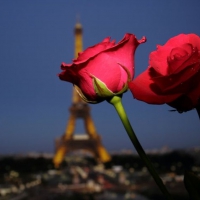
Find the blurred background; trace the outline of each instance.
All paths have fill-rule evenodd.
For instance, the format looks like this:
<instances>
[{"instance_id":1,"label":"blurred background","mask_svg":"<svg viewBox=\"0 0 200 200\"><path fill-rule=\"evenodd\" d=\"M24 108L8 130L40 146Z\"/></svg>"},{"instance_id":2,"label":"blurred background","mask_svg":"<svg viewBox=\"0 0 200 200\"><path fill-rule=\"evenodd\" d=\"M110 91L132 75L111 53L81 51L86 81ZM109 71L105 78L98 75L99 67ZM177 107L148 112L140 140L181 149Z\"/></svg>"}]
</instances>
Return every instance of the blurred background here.
<instances>
[{"instance_id":1,"label":"blurred background","mask_svg":"<svg viewBox=\"0 0 200 200\"><path fill-rule=\"evenodd\" d=\"M199 10L200 4L199 0L166 1L130 0L122 1L118 0L102 1L80 1L48 0L38 1L23 0L17 1L12 0L8 1L0 1L0 86L0 153L1 157L15 155L54 155L54 138L61 136L65 130L69 115L69 108L72 102L72 84L60 81L57 75L60 71L61 62L71 63L74 56L74 28L78 15L83 28L83 45L84 49L97 43L109 36L117 42L121 40L125 33L134 33L138 39L145 35L148 41L137 48L135 56L135 77L147 68L150 52L155 50L158 44L163 45L168 39L181 33L194 33L200 36L200 28L199 24L200 14ZM179 151L197 152L200 146L199 119L195 110L180 114L176 112L170 112L171 107L164 105L154 106L133 99L131 92L126 92L123 98L123 103L133 127L142 145L147 152L152 153ZM110 154L114 155L128 152L132 155L135 151L113 107L106 102L94 105L90 105L92 118L98 133L101 135L103 144ZM77 121L75 133L81 133L85 131L82 122ZM4 172L10 174L10 169Z\"/></svg>"}]
</instances>

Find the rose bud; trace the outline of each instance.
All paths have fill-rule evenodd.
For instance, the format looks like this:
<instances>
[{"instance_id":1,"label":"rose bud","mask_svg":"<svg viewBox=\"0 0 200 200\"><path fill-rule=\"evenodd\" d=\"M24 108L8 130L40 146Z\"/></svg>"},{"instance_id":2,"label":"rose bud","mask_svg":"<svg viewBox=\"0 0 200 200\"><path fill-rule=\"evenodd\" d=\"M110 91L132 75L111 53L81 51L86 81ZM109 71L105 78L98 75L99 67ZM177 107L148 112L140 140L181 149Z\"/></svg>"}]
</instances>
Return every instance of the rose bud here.
<instances>
[{"instance_id":1,"label":"rose bud","mask_svg":"<svg viewBox=\"0 0 200 200\"><path fill-rule=\"evenodd\" d=\"M72 64L68 64L62 63L61 68L63 70L59 75L59 79L70 82L74 85L82 99L90 103L97 103L112 97L113 96L121 94L128 90L128 82L132 80L134 75L134 54L136 49L139 44L145 42L146 40L144 37L138 41L135 36L135 35L127 33L121 41L116 44L115 45L115 41L110 41L110 37L105 38L103 41L93 46L88 48L84 51L80 53L76 59L74 59Z\"/></svg>"}]
</instances>

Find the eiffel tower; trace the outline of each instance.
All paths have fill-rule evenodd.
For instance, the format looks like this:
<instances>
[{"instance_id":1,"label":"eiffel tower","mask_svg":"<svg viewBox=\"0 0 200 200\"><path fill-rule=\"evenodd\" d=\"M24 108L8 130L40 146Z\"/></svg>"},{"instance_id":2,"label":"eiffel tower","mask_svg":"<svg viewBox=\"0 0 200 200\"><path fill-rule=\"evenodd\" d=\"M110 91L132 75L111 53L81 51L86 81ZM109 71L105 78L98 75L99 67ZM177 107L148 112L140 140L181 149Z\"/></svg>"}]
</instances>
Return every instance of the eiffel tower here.
<instances>
[{"instance_id":1,"label":"eiffel tower","mask_svg":"<svg viewBox=\"0 0 200 200\"><path fill-rule=\"evenodd\" d=\"M75 89L73 89L72 106L69 108L70 114L66 128L65 133L61 137L56 139L55 144L55 154L53 160L55 167L59 167L67 153L78 150L85 150L93 154L94 157L100 162L108 162L111 158L110 156L102 144L101 138L97 132L94 124L90 114L90 108L88 104L82 100L78 94ZM82 26L78 21L75 26L74 32L75 36L75 57L77 57L78 53L82 51ZM83 119L86 133L84 134L74 134L75 127L77 118Z\"/></svg>"}]
</instances>

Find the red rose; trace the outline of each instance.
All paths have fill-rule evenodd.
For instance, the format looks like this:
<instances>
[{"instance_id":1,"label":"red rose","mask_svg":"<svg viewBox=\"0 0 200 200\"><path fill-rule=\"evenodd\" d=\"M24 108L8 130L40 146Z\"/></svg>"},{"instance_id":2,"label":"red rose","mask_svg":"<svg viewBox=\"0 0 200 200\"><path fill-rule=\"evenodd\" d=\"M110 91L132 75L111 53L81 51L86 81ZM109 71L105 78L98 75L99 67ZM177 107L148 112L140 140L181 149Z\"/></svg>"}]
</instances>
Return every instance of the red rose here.
<instances>
[{"instance_id":1,"label":"red rose","mask_svg":"<svg viewBox=\"0 0 200 200\"><path fill-rule=\"evenodd\" d=\"M129 87L132 93L134 98L152 104L162 104L166 103L171 106L175 108L180 112L187 111L195 108L200 105L200 41L200 37L194 34L181 34L177 36L172 38L163 46L158 46L156 51L153 51L150 55L149 67L133 81L129 83Z\"/></svg>"},{"instance_id":2,"label":"red rose","mask_svg":"<svg viewBox=\"0 0 200 200\"><path fill-rule=\"evenodd\" d=\"M119 43L115 44L115 41L110 41L109 37L105 38L102 42L95 45L86 49L86 50L79 54L77 59L74 59L72 64L68 64L62 63L61 68L63 70L59 75L59 79L70 82L74 84L78 90L79 93L84 100L88 102L95 103L102 101L109 97L125 92L128 88L128 81L131 81L134 75L134 53L137 47L140 43L145 42L145 37L138 41L134 35L126 33L124 37Z\"/></svg>"}]
</instances>

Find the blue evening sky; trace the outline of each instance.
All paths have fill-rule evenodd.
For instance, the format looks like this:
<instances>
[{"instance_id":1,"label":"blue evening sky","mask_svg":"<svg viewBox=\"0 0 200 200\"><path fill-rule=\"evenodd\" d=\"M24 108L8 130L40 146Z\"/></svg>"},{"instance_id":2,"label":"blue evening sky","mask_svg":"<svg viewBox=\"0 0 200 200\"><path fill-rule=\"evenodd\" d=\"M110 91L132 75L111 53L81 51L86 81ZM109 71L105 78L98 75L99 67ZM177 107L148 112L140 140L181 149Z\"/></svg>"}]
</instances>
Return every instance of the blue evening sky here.
<instances>
[{"instance_id":1,"label":"blue evening sky","mask_svg":"<svg viewBox=\"0 0 200 200\"><path fill-rule=\"evenodd\" d=\"M135 34L139 40L142 36L147 36L147 42L138 47L135 57L136 76L147 68L149 53L155 50L157 44L164 44L169 38L182 33L195 33L200 35L200 0L194 0L165 0L161 1L157 0L103 0L99 1L57 0L17 0L1 1L0 2L0 119L0 154L15 153L25 153L33 151L42 152L54 152L54 139L64 133L69 114L68 109L71 105L72 87L70 83L60 81L57 75L60 71L61 62L70 63L74 56L74 39L73 30L78 14L84 30L83 35L84 49L101 41L109 35L118 42L127 32ZM200 146L200 122L195 110L180 114L176 112L169 112L171 107L164 105L149 105L132 98L132 94L128 91L123 98L123 103L135 131L141 143L145 149L159 148L166 146L173 148L187 148ZM113 107L106 102L91 106L91 113L98 132L102 137L103 143L109 151L125 149L134 149ZM76 133L84 133L82 121L78 119Z\"/></svg>"}]
</instances>

